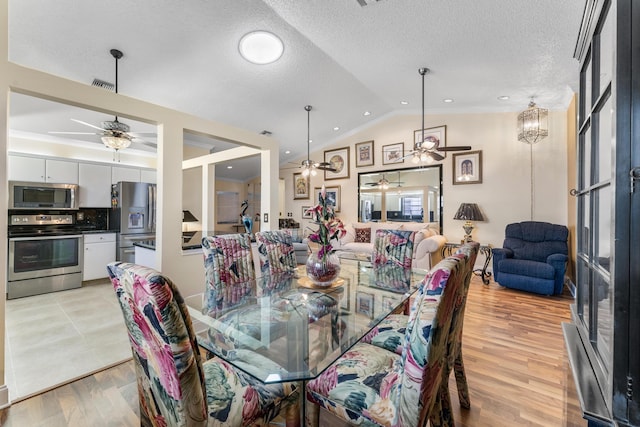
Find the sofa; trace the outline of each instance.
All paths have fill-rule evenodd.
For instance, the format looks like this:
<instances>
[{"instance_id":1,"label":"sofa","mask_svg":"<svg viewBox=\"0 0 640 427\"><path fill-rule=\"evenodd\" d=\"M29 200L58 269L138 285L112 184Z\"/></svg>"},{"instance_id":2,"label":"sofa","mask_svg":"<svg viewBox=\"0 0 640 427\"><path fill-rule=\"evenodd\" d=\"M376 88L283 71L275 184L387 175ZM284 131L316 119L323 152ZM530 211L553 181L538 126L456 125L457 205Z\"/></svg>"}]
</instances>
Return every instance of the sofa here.
<instances>
[{"instance_id":1,"label":"sofa","mask_svg":"<svg viewBox=\"0 0 640 427\"><path fill-rule=\"evenodd\" d=\"M439 225L435 223L395 222L368 222L366 223L353 223L345 226L346 234L343 238L338 240L334 245L336 251L339 256L343 253L347 252L370 255L373 251L375 237L377 229L394 229L414 231L414 250L412 260L412 267L416 268L429 269L436 264L442 259L442 251L446 242L446 238L438 233Z\"/></svg>"}]
</instances>

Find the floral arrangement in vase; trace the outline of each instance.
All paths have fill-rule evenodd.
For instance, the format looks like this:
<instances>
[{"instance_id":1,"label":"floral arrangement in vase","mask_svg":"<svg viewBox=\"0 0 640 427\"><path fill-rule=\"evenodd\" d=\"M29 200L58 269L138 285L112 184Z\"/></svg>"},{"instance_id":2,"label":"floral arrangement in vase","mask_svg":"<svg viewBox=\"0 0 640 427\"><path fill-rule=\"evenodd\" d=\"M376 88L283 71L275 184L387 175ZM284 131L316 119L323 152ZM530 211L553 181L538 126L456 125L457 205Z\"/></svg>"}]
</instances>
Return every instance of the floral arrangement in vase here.
<instances>
[{"instance_id":1,"label":"floral arrangement in vase","mask_svg":"<svg viewBox=\"0 0 640 427\"><path fill-rule=\"evenodd\" d=\"M306 213L311 215L314 221L318 226L318 230L308 236L308 240L320 246L316 251L312 250L306 264L307 275L316 285L327 285L334 281L338 275L340 270L340 265L331 242L334 239L342 238L346 233L344 226L341 220L335 217L335 213L333 205L327 203L326 190L323 184L319 197L319 203L315 206L307 210Z\"/></svg>"}]
</instances>

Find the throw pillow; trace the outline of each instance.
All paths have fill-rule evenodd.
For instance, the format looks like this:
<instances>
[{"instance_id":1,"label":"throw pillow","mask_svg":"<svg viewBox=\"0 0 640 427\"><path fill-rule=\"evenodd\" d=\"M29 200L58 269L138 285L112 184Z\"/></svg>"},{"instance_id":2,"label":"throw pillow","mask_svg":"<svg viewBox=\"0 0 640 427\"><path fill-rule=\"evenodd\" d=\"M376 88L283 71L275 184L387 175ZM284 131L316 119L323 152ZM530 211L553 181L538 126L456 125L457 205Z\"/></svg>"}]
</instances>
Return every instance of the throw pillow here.
<instances>
[{"instance_id":1,"label":"throw pillow","mask_svg":"<svg viewBox=\"0 0 640 427\"><path fill-rule=\"evenodd\" d=\"M354 241L360 243L370 243L371 241L371 228L354 228L355 232L355 237Z\"/></svg>"}]
</instances>

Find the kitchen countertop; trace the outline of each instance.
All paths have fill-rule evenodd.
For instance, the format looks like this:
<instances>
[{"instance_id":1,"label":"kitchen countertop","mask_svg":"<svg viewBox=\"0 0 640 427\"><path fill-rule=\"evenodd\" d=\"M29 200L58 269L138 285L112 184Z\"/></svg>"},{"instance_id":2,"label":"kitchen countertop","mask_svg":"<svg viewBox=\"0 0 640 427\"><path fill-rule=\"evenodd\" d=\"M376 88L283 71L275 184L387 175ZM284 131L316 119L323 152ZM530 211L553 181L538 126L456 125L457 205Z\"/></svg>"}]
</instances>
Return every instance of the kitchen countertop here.
<instances>
[{"instance_id":1,"label":"kitchen countertop","mask_svg":"<svg viewBox=\"0 0 640 427\"><path fill-rule=\"evenodd\" d=\"M203 235L213 235L230 234L229 232L223 231L209 231L204 233L202 231L198 231L194 232L184 232L183 235L182 250L201 249L201 243ZM155 240L145 240L143 241L136 241L132 245L147 249L155 250Z\"/></svg>"}]
</instances>

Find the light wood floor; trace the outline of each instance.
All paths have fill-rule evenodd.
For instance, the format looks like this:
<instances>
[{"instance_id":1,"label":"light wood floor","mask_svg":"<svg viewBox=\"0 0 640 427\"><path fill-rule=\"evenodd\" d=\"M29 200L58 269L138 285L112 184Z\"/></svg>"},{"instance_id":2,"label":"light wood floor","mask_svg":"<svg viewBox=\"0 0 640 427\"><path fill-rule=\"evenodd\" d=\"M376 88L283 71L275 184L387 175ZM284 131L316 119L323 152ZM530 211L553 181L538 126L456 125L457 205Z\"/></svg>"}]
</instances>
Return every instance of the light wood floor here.
<instances>
[{"instance_id":1,"label":"light wood floor","mask_svg":"<svg viewBox=\"0 0 640 427\"><path fill-rule=\"evenodd\" d=\"M587 426L582 418L564 345L561 323L570 321L569 305L572 301L570 296L545 297L505 289L494 283L484 287L478 277L473 277L465 317L463 352L471 396L471 410L459 409L454 381L450 382L456 425L460 427L545 426ZM136 378L132 362L128 362L15 404L0 412L0 424L4 427L45 426L49 427L86 426L139 426Z\"/></svg>"}]
</instances>

